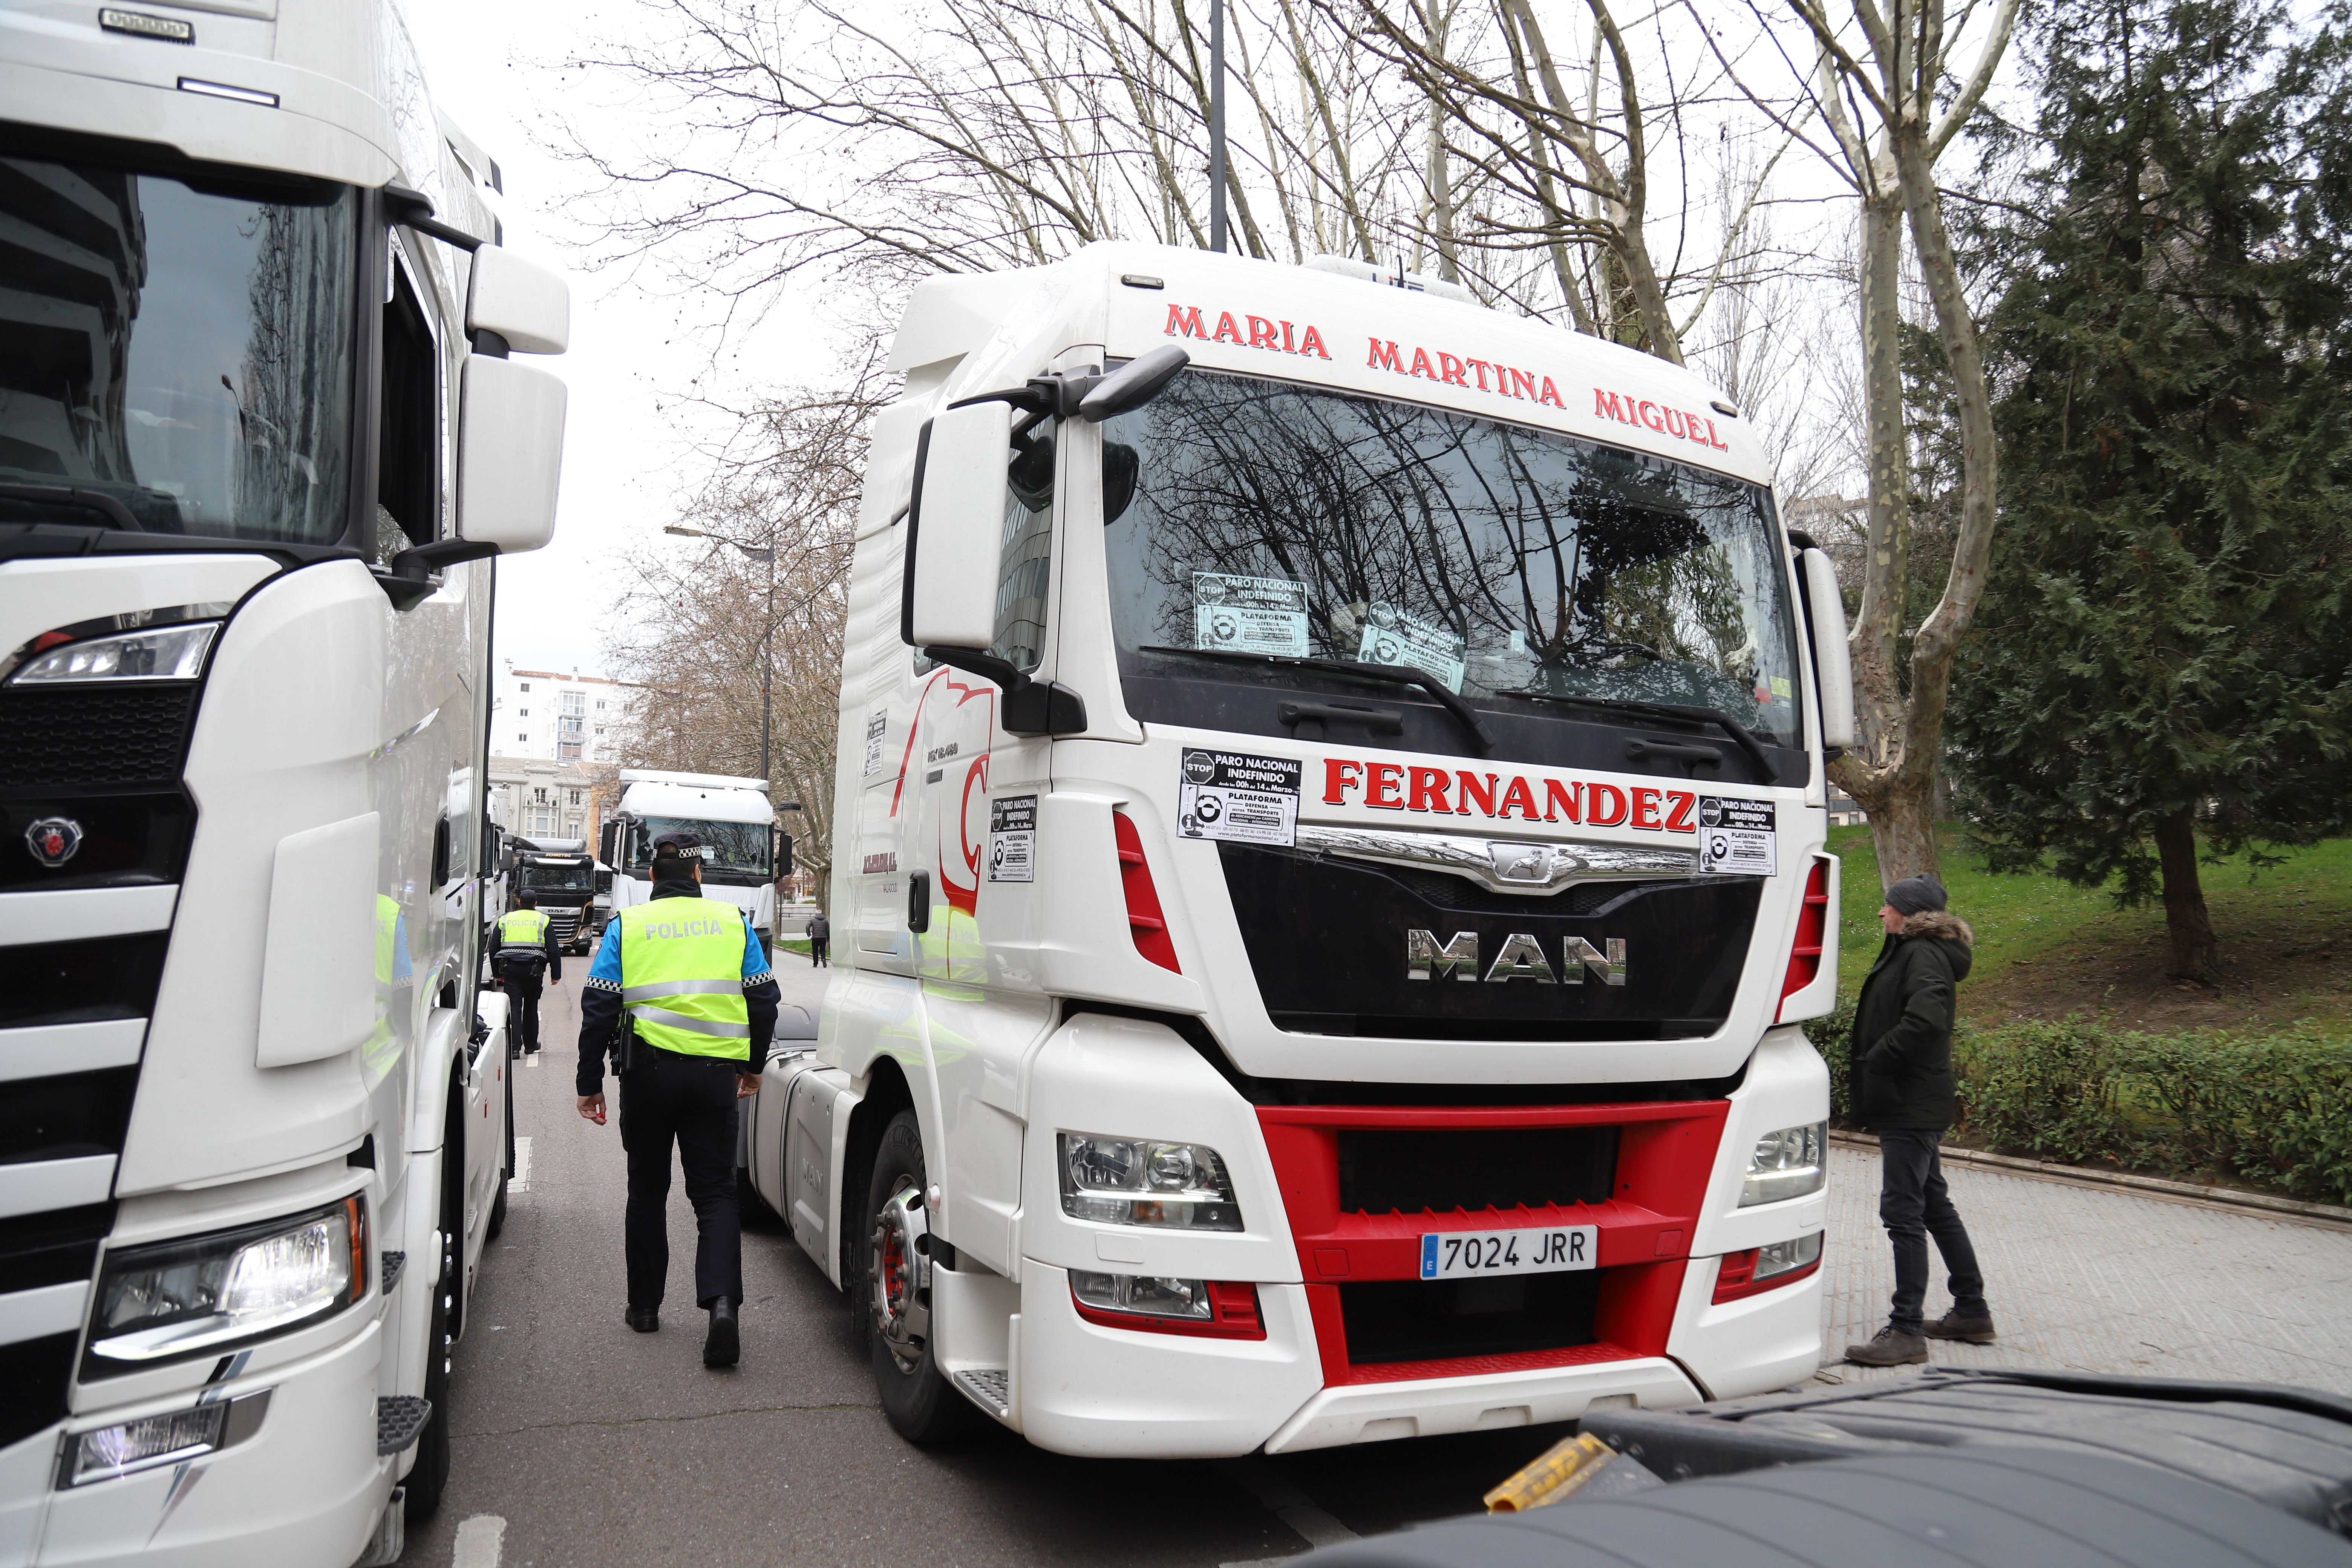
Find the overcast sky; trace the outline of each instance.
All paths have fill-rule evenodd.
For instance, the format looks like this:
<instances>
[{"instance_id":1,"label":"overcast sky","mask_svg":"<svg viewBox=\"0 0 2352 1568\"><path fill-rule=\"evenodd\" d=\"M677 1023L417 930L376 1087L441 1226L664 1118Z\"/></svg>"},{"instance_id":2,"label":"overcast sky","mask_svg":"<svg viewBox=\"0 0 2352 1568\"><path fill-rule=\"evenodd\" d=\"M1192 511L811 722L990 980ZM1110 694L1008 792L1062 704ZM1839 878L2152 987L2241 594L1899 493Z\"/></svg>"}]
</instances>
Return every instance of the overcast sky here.
<instances>
[{"instance_id":1,"label":"overcast sky","mask_svg":"<svg viewBox=\"0 0 2352 1568\"><path fill-rule=\"evenodd\" d=\"M572 338L568 354L544 363L569 384L570 398L557 536L549 549L499 562L496 656L521 667L601 673L617 552L677 519L674 496L696 470L673 405L698 376L710 387L713 310L703 301L665 290L654 268L590 269L577 217L593 181L586 170L543 153L553 108L578 104L586 84L554 68L568 51L619 27L644 27L649 12L625 1L600 5L533 0L404 0L437 105L499 161L504 176L506 237L511 249L564 271L572 285ZM770 325L720 346L718 391L721 395L822 377L833 362L830 345L782 325ZM594 122L617 145L635 144L649 127L625 104L600 109ZM676 540L681 552L703 547Z\"/></svg>"}]
</instances>

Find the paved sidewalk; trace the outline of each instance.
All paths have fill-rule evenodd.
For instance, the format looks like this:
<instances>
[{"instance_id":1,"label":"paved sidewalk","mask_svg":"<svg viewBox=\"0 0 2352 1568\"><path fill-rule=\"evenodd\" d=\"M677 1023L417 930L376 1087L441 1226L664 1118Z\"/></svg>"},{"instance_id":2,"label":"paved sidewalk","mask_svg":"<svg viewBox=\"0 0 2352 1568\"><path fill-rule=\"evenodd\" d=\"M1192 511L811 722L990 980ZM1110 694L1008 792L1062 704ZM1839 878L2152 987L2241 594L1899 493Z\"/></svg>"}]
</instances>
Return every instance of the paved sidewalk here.
<instances>
[{"instance_id":1,"label":"paved sidewalk","mask_svg":"<svg viewBox=\"0 0 2352 1568\"><path fill-rule=\"evenodd\" d=\"M2352 1393L2352 1227L2297 1222L1948 1163L1945 1177L1976 1246L2001 1338L1989 1347L1934 1342L1935 1361L1948 1365L2038 1367L2128 1374L2280 1382ZM1883 1325L1893 1282L1891 1249L1877 1221L1878 1152L1832 1146L1825 1304L1828 1373L1849 1382L1900 1374L1914 1369L1863 1369L1839 1361L1846 1344L1866 1339ZM1939 1258L1933 1260L1927 1313L1937 1317L1951 1303Z\"/></svg>"}]
</instances>

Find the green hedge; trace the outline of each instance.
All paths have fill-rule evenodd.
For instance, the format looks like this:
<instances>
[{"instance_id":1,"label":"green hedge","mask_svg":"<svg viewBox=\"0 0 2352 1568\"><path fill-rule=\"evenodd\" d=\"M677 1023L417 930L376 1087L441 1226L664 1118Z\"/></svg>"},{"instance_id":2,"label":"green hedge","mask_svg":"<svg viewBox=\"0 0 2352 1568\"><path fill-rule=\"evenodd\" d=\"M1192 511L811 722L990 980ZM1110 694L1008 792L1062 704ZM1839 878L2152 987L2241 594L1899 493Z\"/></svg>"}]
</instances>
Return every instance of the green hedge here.
<instances>
[{"instance_id":1,"label":"green hedge","mask_svg":"<svg viewBox=\"0 0 2352 1568\"><path fill-rule=\"evenodd\" d=\"M2072 1016L2060 1022L2021 1022L1983 1030L1962 1025L1954 1040L1961 1103L1958 1135L2002 1152L2067 1163L2105 1163L2179 1175L2224 1173L2303 1197L2352 1205L2352 1038L2306 1024L2266 1034L2213 1030L2163 1036L2120 1031L2104 1023ZM1833 1110L1847 1120L1850 1000L1831 1016L1806 1027L1831 1067Z\"/></svg>"}]
</instances>

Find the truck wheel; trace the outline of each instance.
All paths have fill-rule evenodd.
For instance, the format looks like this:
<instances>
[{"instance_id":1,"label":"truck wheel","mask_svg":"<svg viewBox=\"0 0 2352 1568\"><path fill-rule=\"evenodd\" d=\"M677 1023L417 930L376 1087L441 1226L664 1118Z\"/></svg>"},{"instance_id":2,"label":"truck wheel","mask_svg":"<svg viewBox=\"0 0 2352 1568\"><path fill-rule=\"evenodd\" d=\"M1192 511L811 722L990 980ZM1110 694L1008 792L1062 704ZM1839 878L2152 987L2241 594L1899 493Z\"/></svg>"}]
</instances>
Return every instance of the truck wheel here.
<instances>
[{"instance_id":1,"label":"truck wheel","mask_svg":"<svg viewBox=\"0 0 2352 1568\"><path fill-rule=\"evenodd\" d=\"M926 1186L922 1149L916 1112L908 1109L892 1119L882 1134L868 1185L860 1274L866 1308L866 1331L882 1409L898 1435L921 1447L948 1443L966 1434L973 1425L974 1409L939 1370L931 1353L930 1289L922 1281L929 1267L913 1248Z\"/></svg>"}]
</instances>

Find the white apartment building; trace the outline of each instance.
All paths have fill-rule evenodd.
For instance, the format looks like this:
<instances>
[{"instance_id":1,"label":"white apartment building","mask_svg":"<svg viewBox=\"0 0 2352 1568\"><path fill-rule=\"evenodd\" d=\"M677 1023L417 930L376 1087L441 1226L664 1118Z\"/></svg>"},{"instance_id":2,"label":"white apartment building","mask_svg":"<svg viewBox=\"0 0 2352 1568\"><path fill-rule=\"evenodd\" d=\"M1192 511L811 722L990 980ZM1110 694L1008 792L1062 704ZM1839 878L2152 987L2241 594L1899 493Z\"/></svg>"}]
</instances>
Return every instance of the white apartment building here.
<instances>
[{"instance_id":1,"label":"white apartment building","mask_svg":"<svg viewBox=\"0 0 2352 1568\"><path fill-rule=\"evenodd\" d=\"M489 750L494 756L594 765L617 761L623 701L620 683L604 677L512 668L509 663L497 679Z\"/></svg>"}]
</instances>

